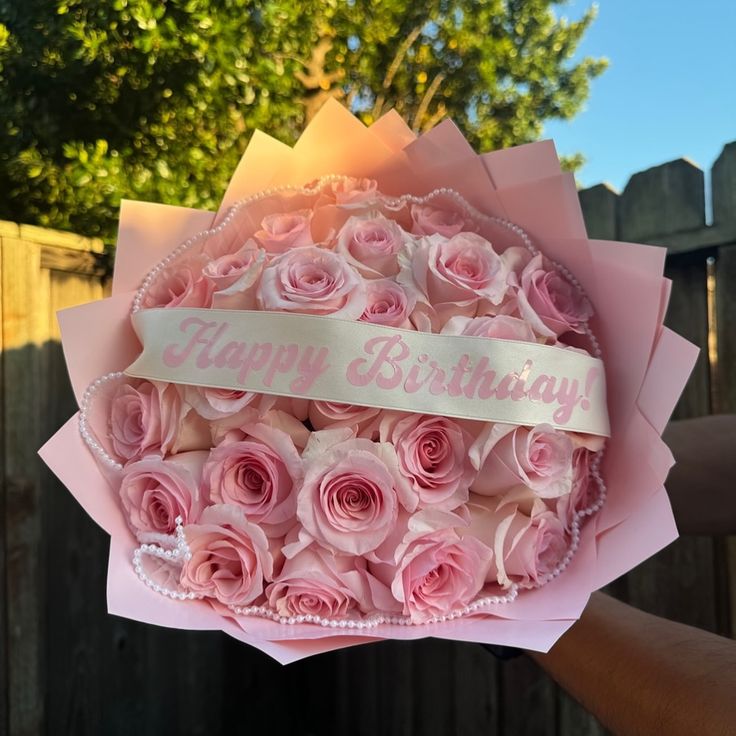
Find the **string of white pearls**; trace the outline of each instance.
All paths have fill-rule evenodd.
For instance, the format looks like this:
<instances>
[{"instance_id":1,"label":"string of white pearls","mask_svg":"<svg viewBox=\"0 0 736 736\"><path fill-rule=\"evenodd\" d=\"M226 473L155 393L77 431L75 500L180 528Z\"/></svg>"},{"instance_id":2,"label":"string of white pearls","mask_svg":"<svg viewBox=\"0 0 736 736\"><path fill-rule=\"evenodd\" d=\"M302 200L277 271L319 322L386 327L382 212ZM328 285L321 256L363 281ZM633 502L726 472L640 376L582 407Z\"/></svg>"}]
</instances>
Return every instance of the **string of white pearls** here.
<instances>
[{"instance_id":1,"label":"string of white pearls","mask_svg":"<svg viewBox=\"0 0 736 736\"><path fill-rule=\"evenodd\" d=\"M505 604L514 600L518 594L518 587L513 584L505 596L489 596L478 599L460 609L455 610L447 614L432 617L424 621L418 622L412 621L410 617L384 614L375 614L363 619L347 618L334 619L313 614L308 614L292 616L283 616L272 609L262 606L228 606L238 616L255 616L269 619L281 624L290 625L308 623L330 628L371 629L384 625L414 626L441 623L478 613L482 613L483 609L491 605Z\"/></svg>"},{"instance_id":2,"label":"string of white pearls","mask_svg":"<svg viewBox=\"0 0 736 736\"><path fill-rule=\"evenodd\" d=\"M78 421L79 431L83 440L92 452L105 464L117 471L122 470L123 466L107 453L107 452L99 443L89 427L88 417L95 393L103 387L110 380L118 379L125 374L122 372L112 372L98 378L88 386L83 395L80 405L80 411Z\"/></svg>"},{"instance_id":3,"label":"string of white pearls","mask_svg":"<svg viewBox=\"0 0 736 736\"><path fill-rule=\"evenodd\" d=\"M155 544L144 543L133 551L133 564L136 574L143 583L157 593L176 600L191 600L204 598L202 594L179 589L173 590L159 584L150 578L144 570L142 557L146 555L158 558L169 562L183 564L182 562L191 559L191 553L185 537L182 517L180 516L175 519L176 527L175 535L169 535L168 539L173 546L167 549Z\"/></svg>"}]
</instances>

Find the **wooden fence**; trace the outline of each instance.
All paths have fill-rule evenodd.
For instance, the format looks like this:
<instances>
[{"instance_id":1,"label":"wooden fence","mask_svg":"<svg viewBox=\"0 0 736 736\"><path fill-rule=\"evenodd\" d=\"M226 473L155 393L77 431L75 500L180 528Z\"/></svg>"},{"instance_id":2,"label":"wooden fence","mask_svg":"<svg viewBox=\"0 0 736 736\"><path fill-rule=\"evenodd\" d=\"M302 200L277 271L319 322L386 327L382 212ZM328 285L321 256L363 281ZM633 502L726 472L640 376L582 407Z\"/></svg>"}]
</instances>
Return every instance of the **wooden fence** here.
<instances>
[{"instance_id":1,"label":"wooden fence","mask_svg":"<svg viewBox=\"0 0 736 736\"><path fill-rule=\"evenodd\" d=\"M478 645L433 640L381 643L328 654L285 667L219 633L166 630L109 616L104 609L107 539L36 458L35 450L75 409L62 358L54 315L56 309L103 297L101 242L30 227L0 222L2 339L0 436L4 457L0 495L0 576L0 735L146 736L231 733L397 735L485 734L574 736L603 733L603 729L526 658L500 663ZM603 185L580 192L591 236L660 244L669 248L667 271L675 283L667 323L704 349L676 413L679 418L736 410L736 286L736 143L727 145L712 172L713 225L705 225L704 173L683 159L634 175L621 196ZM612 585L613 593L644 609L727 635L735 634L736 545L727 538L684 537Z\"/></svg>"}]
</instances>

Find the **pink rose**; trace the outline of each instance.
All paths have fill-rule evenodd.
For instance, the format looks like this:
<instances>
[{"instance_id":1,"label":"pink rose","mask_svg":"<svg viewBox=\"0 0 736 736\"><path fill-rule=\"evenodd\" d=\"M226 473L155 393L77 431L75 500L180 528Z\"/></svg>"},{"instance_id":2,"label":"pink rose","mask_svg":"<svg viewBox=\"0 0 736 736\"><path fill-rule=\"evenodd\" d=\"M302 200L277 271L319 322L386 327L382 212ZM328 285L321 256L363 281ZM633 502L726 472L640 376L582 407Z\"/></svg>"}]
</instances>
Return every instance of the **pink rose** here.
<instances>
[{"instance_id":1,"label":"pink rose","mask_svg":"<svg viewBox=\"0 0 736 736\"><path fill-rule=\"evenodd\" d=\"M261 229L254 233L254 237L268 253L280 254L294 248L310 245L314 243L311 232L312 209L302 209L302 210L268 215L261 222Z\"/></svg>"},{"instance_id":2,"label":"pink rose","mask_svg":"<svg viewBox=\"0 0 736 736\"><path fill-rule=\"evenodd\" d=\"M228 433L222 442L212 450L203 471L202 483L203 489L214 503L230 504L242 508L248 520L260 524L269 536L285 534L295 521L296 505L296 493L303 476L302 462L298 452L288 434L264 423L253 423Z\"/></svg>"},{"instance_id":3,"label":"pink rose","mask_svg":"<svg viewBox=\"0 0 736 736\"><path fill-rule=\"evenodd\" d=\"M369 573L364 558L336 555L313 544L285 562L281 573L266 590L269 605L282 616L319 616L325 618L358 618L361 612L369 614L379 610L387 610L385 603L395 609L390 590Z\"/></svg>"},{"instance_id":4,"label":"pink rose","mask_svg":"<svg viewBox=\"0 0 736 736\"><path fill-rule=\"evenodd\" d=\"M581 292L555 270L544 270L542 255L538 253L528 264L521 273L521 287L517 290L518 306L521 316L530 323L540 335L550 337L557 336L569 331L582 332L582 326L593 314L592 306Z\"/></svg>"},{"instance_id":5,"label":"pink rose","mask_svg":"<svg viewBox=\"0 0 736 736\"><path fill-rule=\"evenodd\" d=\"M305 406L303 415L280 410L274 408L265 412L259 417L259 421L266 424L287 434L296 448L301 451L305 448L310 436L311 432L303 423L307 417L307 407ZM305 405L310 402L304 400Z\"/></svg>"},{"instance_id":6,"label":"pink rose","mask_svg":"<svg viewBox=\"0 0 736 736\"><path fill-rule=\"evenodd\" d=\"M185 400L202 418L210 420L218 420L233 416L246 407L251 405L260 398L260 394L242 390L184 385L181 388Z\"/></svg>"},{"instance_id":7,"label":"pink rose","mask_svg":"<svg viewBox=\"0 0 736 736\"><path fill-rule=\"evenodd\" d=\"M466 537L470 535L493 548L494 558L486 578L487 582L496 582L507 588L514 582L526 586L547 582L569 549L569 542L562 524L555 513L549 509L538 499L530 500L531 495L527 489L520 489L506 497L487 498L473 495L468 505L471 516L471 527L460 532Z\"/></svg>"},{"instance_id":8,"label":"pink rose","mask_svg":"<svg viewBox=\"0 0 736 736\"><path fill-rule=\"evenodd\" d=\"M336 553L363 555L376 549L388 536L396 522L400 505L412 511L416 504L411 490L400 472L394 448L385 443L375 443L367 439L353 437L349 429L325 430L313 433L303 455L305 462L305 477L297 500L297 515L306 530L319 544Z\"/></svg>"},{"instance_id":9,"label":"pink rose","mask_svg":"<svg viewBox=\"0 0 736 736\"><path fill-rule=\"evenodd\" d=\"M378 198L377 181L373 179L365 178L348 177L329 181L327 187L334 197L336 204L344 206L349 205L362 205L374 201Z\"/></svg>"},{"instance_id":10,"label":"pink rose","mask_svg":"<svg viewBox=\"0 0 736 736\"><path fill-rule=\"evenodd\" d=\"M173 534L176 528L175 519L180 515L185 523L196 521L203 505L199 490L203 465L208 455L207 451L192 451L178 454L165 459L150 455L123 468L119 492L123 508L131 527L136 534L150 532L162 534Z\"/></svg>"},{"instance_id":11,"label":"pink rose","mask_svg":"<svg viewBox=\"0 0 736 736\"><path fill-rule=\"evenodd\" d=\"M214 599L226 605L248 605L262 595L265 581L272 579L273 563L266 536L257 525L246 520L241 509L225 505L209 506L203 511L199 523L185 527L185 536L191 555L182 568L180 582L185 589Z\"/></svg>"},{"instance_id":12,"label":"pink rose","mask_svg":"<svg viewBox=\"0 0 736 736\"><path fill-rule=\"evenodd\" d=\"M204 276L210 280L217 291L227 289L241 279L243 275L254 263L263 261L265 254L251 238L240 249L233 253L226 253L208 262L203 270Z\"/></svg>"},{"instance_id":13,"label":"pink rose","mask_svg":"<svg viewBox=\"0 0 736 736\"><path fill-rule=\"evenodd\" d=\"M268 412L272 409L282 412L291 416L301 422L306 421L308 416L310 400L296 397L282 397L264 394L259 403L259 408L262 413Z\"/></svg>"},{"instance_id":14,"label":"pink rose","mask_svg":"<svg viewBox=\"0 0 736 736\"><path fill-rule=\"evenodd\" d=\"M426 204L411 204L412 234L423 236L437 234L447 238L451 238L459 233L473 230L472 222L466 219L465 215L458 210L445 209Z\"/></svg>"},{"instance_id":15,"label":"pink rose","mask_svg":"<svg viewBox=\"0 0 736 736\"><path fill-rule=\"evenodd\" d=\"M317 201L317 206L327 206L335 204L345 209L362 208L379 200L381 196L377 188L377 181L373 179L342 176L335 178L328 177L321 179L315 179L304 186L310 189L319 189L320 197Z\"/></svg>"},{"instance_id":16,"label":"pink rose","mask_svg":"<svg viewBox=\"0 0 736 736\"><path fill-rule=\"evenodd\" d=\"M124 462L150 454L163 454L180 452L188 450L209 448L209 433L205 424L194 415L188 415L189 408L183 403L175 385L161 382L135 381L119 384L112 395L109 410L109 435L113 452L120 461Z\"/></svg>"},{"instance_id":17,"label":"pink rose","mask_svg":"<svg viewBox=\"0 0 736 736\"><path fill-rule=\"evenodd\" d=\"M463 232L448 240L438 235L426 236L415 246L408 246L400 259L402 269L398 278L401 283L415 289L419 300L437 312L442 325L451 317L458 315L473 317L477 315L480 305L500 305L507 291L507 270L503 261L488 241L478 234Z\"/></svg>"},{"instance_id":18,"label":"pink rose","mask_svg":"<svg viewBox=\"0 0 736 736\"><path fill-rule=\"evenodd\" d=\"M481 592L493 558L493 552L488 546L471 536L462 537L452 528L433 528L432 524L425 524L420 513L410 521L410 531L397 551L397 565L391 587L394 597L403 604L403 613L410 616L413 622L422 622L437 616L443 616L470 603Z\"/></svg>"},{"instance_id":19,"label":"pink rose","mask_svg":"<svg viewBox=\"0 0 736 736\"><path fill-rule=\"evenodd\" d=\"M286 558L283 553L283 549L285 540L285 536L268 536L267 538L269 550L273 563L271 579L275 579L282 569Z\"/></svg>"},{"instance_id":20,"label":"pink rose","mask_svg":"<svg viewBox=\"0 0 736 736\"><path fill-rule=\"evenodd\" d=\"M365 291L362 279L338 254L315 247L305 247L295 249L277 257L264 271L258 291L258 301L261 308L268 311L279 311L329 315L349 320L357 320L366 308Z\"/></svg>"},{"instance_id":21,"label":"pink rose","mask_svg":"<svg viewBox=\"0 0 736 736\"><path fill-rule=\"evenodd\" d=\"M442 330L442 334L462 335L532 342L536 342L537 338L530 325L521 319L505 315L485 316L472 318L460 316L452 317L445 325Z\"/></svg>"},{"instance_id":22,"label":"pink rose","mask_svg":"<svg viewBox=\"0 0 736 736\"><path fill-rule=\"evenodd\" d=\"M349 427L355 428L357 433L363 430L380 415L381 410L377 408L323 401L311 401L309 407L309 420L315 430Z\"/></svg>"},{"instance_id":23,"label":"pink rose","mask_svg":"<svg viewBox=\"0 0 736 736\"><path fill-rule=\"evenodd\" d=\"M402 418L394 416L387 417L381 425L381 440L389 442L395 447L402 473L410 482L419 500L419 508L430 506L446 510L453 510L468 500L469 488L476 474L469 460L467 449L473 439L458 424L450 419L438 416L411 414Z\"/></svg>"},{"instance_id":24,"label":"pink rose","mask_svg":"<svg viewBox=\"0 0 736 736\"><path fill-rule=\"evenodd\" d=\"M397 551L409 531L409 524L416 514L411 512L400 506L397 520L392 529L382 543L365 558L369 561L370 571L385 584L390 587L395 572L396 556Z\"/></svg>"},{"instance_id":25,"label":"pink rose","mask_svg":"<svg viewBox=\"0 0 736 736\"><path fill-rule=\"evenodd\" d=\"M169 406L162 411L161 402L164 392L158 387L170 384L154 384L147 381L137 381L133 384L123 383L118 386L112 397L110 407L109 434L114 452L118 458L124 461L152 452L162 452L160 447L171 443L181 420L180 412L181 402L177 401L174 413ZM167 420L173 413L175 418L173 422ZM161 422L167 422L165 430Z\"/></svg>"},{"instance_id":26,"label":"pink rose","mask_svg":"<svg viewBox=\"0 0 736 736\"><path fill-rule=\"evenodd\" d=\"M590 460L592 453L581 446L573 451L573 475L571 492L554 500L558 517L568 533L571 531L574 518L577 513L590 507L595 501L598 489L590 476Z\"/></svg>"},{"instance_id":27,"label":"pink rose","mask_svg":"<svg viewBox=\"0 0 736 736\"><path fill-rule=\"evenodd\" d=\"M554 429L551 425L541 424L531 428L500 424L487 425L470 448L469 455L474 467L480 472L470 489L483 495L496 495L518 485L526 485L540 498L555 498L569 493L572 486L572 459L573 445L569 436L564 432Z\"/></svg>"},{"instance_id":28,"label":"pink rose","mask_svg":"<svg viewBox=\"0 0 736 736\"><path fill-rule=\"evenodd\" d=\"M203 267L207 264L203 255L193 255L175 261L169 266L165 268L157 275L145 294L142 304L143 308L153 308L158 307L173 308L177 307L204 308L210 307L214 288L211 282L203 276Z\"/></svg>"},{"instance_id":29,"label":"pink rose","mask_svg":"<svg viewBox=\"0 0 736 736\"><path fill-rule=\"evenodd\" d=\"M213 284L214 290L212 307L216 309L255 309L255 291L265 260L265 252L257 247L252 240L235 253L224 255L208 263L204 270L205 277Z\"/></svg>"},{"instance_id":30,"label":"pink rose","mask_svg":"<svg viewBox=\"0 0 736 736\"><path fill-rule=\"evenodd\" d=\"M343 256L347 262L365 278L372 279L395 275L398 271L398 254L405 240L409 237L396 222L378 213L350 217L338 233L335 251Z\"/></svg>"},{"instance_id":31,"label":"pink rose","mask_svg":"<svg viewBox=\"0 0 736 736\"><path fill-rule=\"evenodd\" d=\"M409 317L413 311L417 300L414 295L409 295L401 285L390 279L377 279L366 282L366 307L359 320L376 324L407 329L413 329Z\"/></svg>"}]
</instances>

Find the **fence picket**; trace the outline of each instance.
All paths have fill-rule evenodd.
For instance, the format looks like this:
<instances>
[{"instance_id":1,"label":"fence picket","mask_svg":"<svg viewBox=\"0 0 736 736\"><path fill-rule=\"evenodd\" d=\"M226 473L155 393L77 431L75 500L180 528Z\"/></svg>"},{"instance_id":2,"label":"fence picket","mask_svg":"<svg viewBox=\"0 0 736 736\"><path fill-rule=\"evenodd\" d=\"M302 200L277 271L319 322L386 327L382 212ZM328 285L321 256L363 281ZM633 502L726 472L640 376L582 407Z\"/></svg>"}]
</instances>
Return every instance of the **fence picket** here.
<instances>
[{"instance_id":1,"label":"fence picket","mask_svg":"<svg viewBox=\"0 0 736 736\"><path fill-rule=\"evenodd\" d=\"M621 196L620 203L619 239L629 242L648 242L660 235L693 230L703 227L705 223L704 200L704 175L702 170L686 159L679 159L632 175Z\"/></svg>"},{"instance_id":2,"label":"fence picket","mask_svg":"<svg viewBox=\"0 0 736 736\"><path fill-rule=\"evenodd\" d=\"M736 140L726 145L712 167L712 189L713 219L714 225L730 225L732 229L736 229Z\"/></svg>"}]
</instances>

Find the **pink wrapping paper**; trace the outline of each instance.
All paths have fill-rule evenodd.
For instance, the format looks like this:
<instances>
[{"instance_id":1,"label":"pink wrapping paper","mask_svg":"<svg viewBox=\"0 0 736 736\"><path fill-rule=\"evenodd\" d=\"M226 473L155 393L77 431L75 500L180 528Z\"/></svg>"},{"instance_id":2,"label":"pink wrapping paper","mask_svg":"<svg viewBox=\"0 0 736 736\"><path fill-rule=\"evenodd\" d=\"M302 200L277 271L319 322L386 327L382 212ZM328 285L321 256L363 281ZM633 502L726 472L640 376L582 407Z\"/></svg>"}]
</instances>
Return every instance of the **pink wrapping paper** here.
<instances>
[{"instance_id":1,"label":"pink wrapping paper","mask_svg":"<svg viewBox=\"0 0 736 736\"><path fill-rule=\"evenodd\" d=\"M698 349L661 326L670 286L662 274L665 250L649 246L588 240L572 176L561 172L553 144L547 141L477 156L450 120L417 139L393 111L367 128L337 102L329 101L292 149L260 132L254 134L217 213L139 202L122 203L112 298L64 311L59 316L65 355L75 395L81 403L86 388L96 377L126 368L141 349L128 320L132 295L150 269L180 244L220 220L232 204L267 187L302 184L326 173L376 178L386 194L425 193L442 186L455 189L483 212L521 224L541 251L574 272L596 308L594 330L600 341L607 370L611 436L602 467L609 494L603 508L583 529L580 546L569 568L557 579L487 614L422 626L381 625L371 631L330 629L308 624L286 626L267 619L223 617L202 601L171 601L142 586L129 562L136 544L104 476L80 437L74 416L40 450L41 457L97 523L111 535L108 581L108 606L111 613L164 626L197 629L220 629L285 663L325 651L386 638L412 639L426 636L512 645L546 652L581 613L591 592L627 571L675 539L677 534L663 484L673 458L659 437L694 364Z\"/></svg>"}]
</instances>

